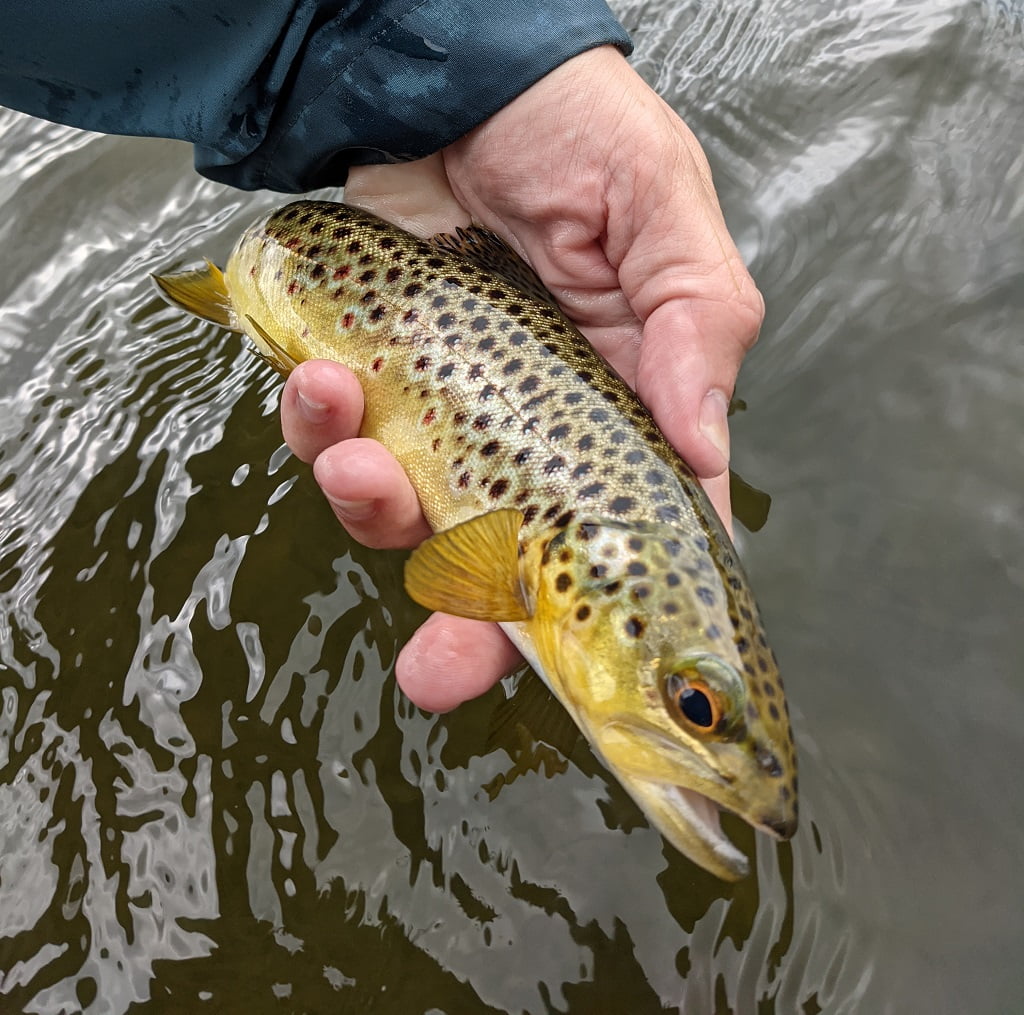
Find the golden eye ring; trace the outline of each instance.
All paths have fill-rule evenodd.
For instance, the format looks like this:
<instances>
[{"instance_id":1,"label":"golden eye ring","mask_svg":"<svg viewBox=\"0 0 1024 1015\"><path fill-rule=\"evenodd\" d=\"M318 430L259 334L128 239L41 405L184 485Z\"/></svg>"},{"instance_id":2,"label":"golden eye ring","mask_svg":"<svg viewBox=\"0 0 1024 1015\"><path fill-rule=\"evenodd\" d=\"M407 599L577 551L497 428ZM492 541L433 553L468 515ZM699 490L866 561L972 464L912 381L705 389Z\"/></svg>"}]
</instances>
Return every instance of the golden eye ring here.
<instances>
[{"instance_id":1,"label":"golden eye ring","mask_svg":"<svg viewBox=\"0 0 1024 1015\"><path fill-rule=\"evenodd\" d=\"M678 718L686 724L701 732L709 732L718 728L724 713L723 705L720 695L709 687L705 680L682 673L671 673L666 680L666 692L670 703Z\"/></svg>"}]
</instances>

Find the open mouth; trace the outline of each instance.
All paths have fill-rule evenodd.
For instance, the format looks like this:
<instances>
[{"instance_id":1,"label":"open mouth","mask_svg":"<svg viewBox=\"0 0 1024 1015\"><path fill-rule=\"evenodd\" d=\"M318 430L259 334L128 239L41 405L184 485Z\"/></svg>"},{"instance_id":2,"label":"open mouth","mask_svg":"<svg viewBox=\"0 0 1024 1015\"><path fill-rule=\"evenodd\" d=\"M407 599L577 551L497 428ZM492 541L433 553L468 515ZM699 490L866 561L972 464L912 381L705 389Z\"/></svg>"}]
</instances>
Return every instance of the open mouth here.
<instances>
[{"instance_id":1,"label":"open mouth","mask_svg":"<svg viewBox=\"0 0 1024 1015\"><path fill-rule=\"evenodd\" d=\"M631 786L649 819L673 846L693 861L724 880L737 881L749 873L749 859L726 837L721 828L719 807L704 794L680 786L645 780L636 780Z\"/></svg>"}]
</instances>

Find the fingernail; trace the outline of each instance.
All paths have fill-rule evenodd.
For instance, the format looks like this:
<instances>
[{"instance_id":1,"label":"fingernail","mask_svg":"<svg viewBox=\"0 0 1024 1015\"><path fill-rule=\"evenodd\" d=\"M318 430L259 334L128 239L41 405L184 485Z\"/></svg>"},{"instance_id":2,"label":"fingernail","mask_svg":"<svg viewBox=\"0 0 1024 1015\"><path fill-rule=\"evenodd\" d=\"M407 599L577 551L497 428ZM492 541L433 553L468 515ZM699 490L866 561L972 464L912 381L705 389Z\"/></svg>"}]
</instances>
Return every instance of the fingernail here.
<instances>
[{"instance_id":1,"label":"fingernail","mask_svg":"<svg viewBox=\"0 0 1024 1015\"><path fill-rule=\"evenodd\" d=\"M728 401L723 393L717 389L709 392L705 397L701 406L699 418L699 425L702 435L719 451L723 458L722 470L728 466L730 454L730 442L727 418L728 414Z\"/></svg>"},{"instance_id":2,"label":"fingernail","mask_svg":"<svg viewBox=\"0 0 1024 1015\"><path fill-rule=\"evenodd\" d=\"M337 512L347 521L358 522L367 521L374 513L376 503L372 500L350 501L328 497L329 501Z\"/></svg>"},{"instance_id":3,"label":"fingernail","mask_svg":"<svg viewBox=\"0 0 1024 1015\"><path fill-rule=\"evenodd\" d=\"M300 389L297 393L297 404L302 415L307 422L315 424L321 424L326 420L329 414L328 408L325 404L317 402L309 398Z\"/></svg>"}]
</instances>

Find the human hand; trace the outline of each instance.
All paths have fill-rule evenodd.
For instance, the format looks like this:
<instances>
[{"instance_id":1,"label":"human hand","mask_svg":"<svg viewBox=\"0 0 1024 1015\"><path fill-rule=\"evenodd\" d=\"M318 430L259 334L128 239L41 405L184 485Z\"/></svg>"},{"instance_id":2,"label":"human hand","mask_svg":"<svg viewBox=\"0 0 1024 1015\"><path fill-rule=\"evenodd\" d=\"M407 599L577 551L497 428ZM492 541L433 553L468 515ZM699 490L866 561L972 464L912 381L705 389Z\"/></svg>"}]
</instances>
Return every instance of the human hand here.
<instances>
[{"instance_id":1,"label":"human hand","mask_svg":"<svg viewBox=\"0 0 1024 1015\"><path fill-rule=\"evenodd\" d=\"M684 124L611 47L601 47L566 62L466 136L437 155L415 163L352 169L345 199L423 236L478 221L504 238L532 264L572 320L642 398L663 431L702 480L720 515L729 522L727 406L742 358L756 339L764 304L725 228L703 151ZM357 437L362 414L362 393L353 375L336 364L315 361L295 368L282 398L284 436L298 457L314 464L314 474L342 524L358 540L373 547L413 547L430 533L413 490L397 462L378 443ZM519 662L518 653L497 626L434 613L400 653L395 674L405 693L422 708L443 712L484 691Z\"/></svg>"}]
</instances>

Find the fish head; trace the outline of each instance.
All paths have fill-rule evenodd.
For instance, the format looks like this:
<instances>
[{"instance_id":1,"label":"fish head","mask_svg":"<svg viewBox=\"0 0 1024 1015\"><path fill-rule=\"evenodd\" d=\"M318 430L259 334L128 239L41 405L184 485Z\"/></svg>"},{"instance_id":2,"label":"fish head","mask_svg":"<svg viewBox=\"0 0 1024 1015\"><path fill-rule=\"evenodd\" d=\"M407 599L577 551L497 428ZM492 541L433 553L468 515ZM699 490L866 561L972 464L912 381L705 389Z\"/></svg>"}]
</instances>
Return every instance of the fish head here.
<instances>
[{"instance_id":1,"label":"fish head","mask_svg":"<svg viewBox=\"0 0 1024 1015\"><path fill-rule=\"evenodd\" d=\"M797 810L795 753L780 677L731 545L720 548L726 562L714 558L706 536L685 534L667 526L599 520L576 522L544 542L532 561L539 575L532 625L540 663L551 685L597 751L651 821L677 849L719 877L733 881L747 874L748 860L721 831L718 810L725 809L778 838L789 838L795 831Z\"/></svg>"}]
</instances>

